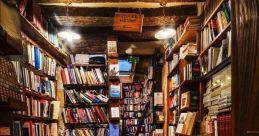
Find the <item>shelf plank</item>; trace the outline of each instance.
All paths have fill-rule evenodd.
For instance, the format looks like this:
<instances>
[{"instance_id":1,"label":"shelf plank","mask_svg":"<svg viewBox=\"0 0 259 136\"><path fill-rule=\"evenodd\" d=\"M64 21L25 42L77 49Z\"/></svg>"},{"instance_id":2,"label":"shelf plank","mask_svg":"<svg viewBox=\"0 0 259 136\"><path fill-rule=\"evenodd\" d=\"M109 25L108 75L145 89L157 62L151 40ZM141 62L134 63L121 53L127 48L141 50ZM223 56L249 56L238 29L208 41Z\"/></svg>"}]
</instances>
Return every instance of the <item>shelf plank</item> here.
<instances>
[{"instance_id":1,"label":"shelf plank","mask_svg":"<svg viewBox=\"0 0 259 136\"><path fill-rule=\"evenodd\" d=\"M106 64L73 64L74 66L81 67L106 67Z\"/></svg>"},{"instance_id":2,"label":"shelf plank","mask_svg":"<svg viewBox=\"0 0 259 136\"><path fill-rule=\"evenodd\" d=\"M223 38L227 35L227 33L231 28L231 22L229 22L227 26L226 25L226 29L225 27L222 32L220 32L214 40L200 53L199 57L201 57L205 54L206 54L209 49L209 48L214 47L216 47L221 41L222 43Z\"/></svg>"},{"instance_id":3,"label":"shelf plank","mask_svg":"<svg viewBox=\"0 0 259 136\"><path fill-rule=\"evenodd\" d=\"M204 80L205 80L214 75L226 67L231 64L231 57L230 57L226 59L216 66L205 75L201 78Z\"/></svg>"},{"instance_id":4,"label":"shelf plank","mask_svg":"<svg viewBox=\"0 0 259 136\"><path fill-rule=\"evenodd\" d=\"M50 100L51 101L56 100L56 99L48 95L42 94L33 90L31 90L27 88L22 88L23 92L26 96L31 96L38 99Z\"/></svg>"},{"instance_id":5,"label":"shelf plank","mask_svg":"<svg viewBox=\"0 0 259 136\"><path fill-rule=\"evenodd\" d=\"M28 120L38 122L46 122L57 123L58 121L59 120L45 117L38 117L23 115L14 114L11 116L15 119L13 120Z\"/></svg>"},{"instance_id":6,"label":"shelf plank","mask_svg":"<svg viewBox=\"0 0 259 136\"><path fill-rule=\"evenodd\" d=\"M221 1L216 7L207 19L204 21L203 26L206 26L208 25L208 23L212 18L212 17L216 16L215 15L219 10L221 6L225 1L226 0L221 0ZM203 28L204 28L205 27L203 27Z\"/></svg>"},{"instance_id":7,"label":"shelf plank","mask_svg":"<svg viewBox=\"0 0 259 136\"><path fill-rule=\"evenodd\" d=\"M106 106L109 104L107 103L79 103L75 104L65 104L65 106L69 108L70 107L83 107L96 106Z\"/></svg>"},{"instance_id":8,"label":"shelf plank","mask_svg":"<svg viewBox=\"0 0 259 136\"><path fill-rule=\"evenodd\" d=\"M65 62L66 56L66 55L62 53L47 39L27 20L24 16L20 15L22 30L25 34L26 34L31 38L32 38L34 42L36 42L39 47L50 54L52 57L56 59L59 64L63 66L66 65L66 60Z\"/></svg>"},{"instance_id":9,"label":"shelf plank","mask_svg":"<svg viewBox=\"0 0 259 136\"><path fill-rule=\"evenodd\" d=\"M63 84L64 88L69 89L82 89L86 90L91 89L100 89L107 88L106 84L99 84L93 85L79 84L66 84L68 85L64 85Z\"/></svg>"}]
</instances>

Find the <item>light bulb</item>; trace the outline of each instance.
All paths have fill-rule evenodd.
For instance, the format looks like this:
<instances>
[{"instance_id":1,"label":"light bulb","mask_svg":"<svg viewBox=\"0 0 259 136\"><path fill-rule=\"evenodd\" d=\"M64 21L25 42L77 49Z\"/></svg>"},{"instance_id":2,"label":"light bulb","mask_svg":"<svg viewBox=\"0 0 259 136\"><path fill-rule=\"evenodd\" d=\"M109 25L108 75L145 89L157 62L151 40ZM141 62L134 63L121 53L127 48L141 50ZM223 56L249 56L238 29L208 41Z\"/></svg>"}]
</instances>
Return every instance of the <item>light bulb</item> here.
<instances>
[{"instance_id":1,"label":"light bulb","mask_svg":"<svg viewBox=\"0 0 259 136\"><path fill-rule=\"evenodd\" d=\"M62 31L58 33L58 36L71 42L74 40L77 40L81 38L82 37L78 34L70 30L64 30L66 31Z\"/></svg>"},{"instance_id":2,"label":"light bulb","mask_svg":"<svg viewBox=\"0 0 259 136\"><path fill-rule=\"evenodd\" d=\"M176 34L176 30L171 28L165 28L161 30L156 33L155 36L156 39L168 39L172 37Z\"/></svg>"}]
</instances>

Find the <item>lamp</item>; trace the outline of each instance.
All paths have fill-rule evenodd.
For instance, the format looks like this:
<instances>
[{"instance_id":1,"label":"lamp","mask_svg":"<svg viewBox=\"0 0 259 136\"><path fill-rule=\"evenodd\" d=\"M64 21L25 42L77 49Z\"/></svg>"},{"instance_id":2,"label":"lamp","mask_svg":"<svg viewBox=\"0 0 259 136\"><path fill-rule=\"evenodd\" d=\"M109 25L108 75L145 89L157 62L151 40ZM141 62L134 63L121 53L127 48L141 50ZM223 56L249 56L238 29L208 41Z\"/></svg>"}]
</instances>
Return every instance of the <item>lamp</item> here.
<instances>
[{"instance_id":1,"label":"lamp","mask_svg":"<svg viewBox=\"0 0 259 136\"><path fill-rule=\"evenodd\" d=\"M68 40L66 41L72 42L73 40L77 40L81 38L82 37L78 34L69 29L65 29L67 30L64 30L58 33L58 36L62 38ZM67 17L67 21L68 19L68 10L69 2L67 5L67 16L66 14Z\"/></svg>"},{"instance_id":2,"label":"lamp","mask_svg":"<svg viewBox=\"0 0 259 136\"><path fill-rule=\"evenodd\" d=\"M161 6L163 6L163 13L164 21L164 25L161 31L160 29L155 35L155 38L158 39L163 40L168 39L172 37L176 34L176 30L172 28L166 28L165 26L166 22L165 13L166 2L162 3L161 2Z\"/></svg>"}]
</instances>

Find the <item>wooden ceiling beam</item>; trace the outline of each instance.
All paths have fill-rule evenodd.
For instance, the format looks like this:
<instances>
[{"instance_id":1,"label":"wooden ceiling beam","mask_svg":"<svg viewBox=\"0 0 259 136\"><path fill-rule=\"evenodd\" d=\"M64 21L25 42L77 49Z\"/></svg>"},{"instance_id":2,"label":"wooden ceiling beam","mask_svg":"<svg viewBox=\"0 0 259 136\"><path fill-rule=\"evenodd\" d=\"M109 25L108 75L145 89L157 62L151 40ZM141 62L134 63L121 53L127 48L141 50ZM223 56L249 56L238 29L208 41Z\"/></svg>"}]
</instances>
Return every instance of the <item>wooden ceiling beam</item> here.
<instances>
[{"instance_id":1,"label":"wooden ceiling beam","mask_svg":"<svg viewBox=\"0 0 259 136\"><path fill-rule=\"evenodd\" d=\"M36 0L38 4L39 3L62 3L66 2L75 3L100 3L115 2L136 2L136 0ZM204 0L167 0L167 2L204 2ZM165 0L138 0L138 2L156 3L160 3L164 1Z\"/></svg>"},{"instance_id":2,"label":"wooden ceiling beam","mask_svg":"<svg viewBox=\"0 0 259 136\"><path fill-rule=\"evenodd\" d=\"M69 7L69 16L76 16L95 17L114 17L114 13L117 12L118 12L118 8L96 8L78 7ZM193 5L184 5L180 6L168 7L165 9L165 15L168 16L193 16L197 15L197 5L195 4ZM141 12L146 17L150 17L163 16L163 8L148 8L139 10L138 8L124 8L119 10L121 11L119 12L134 13L139 13ZM42 6L44 13L47 16L66 16L67 12L65 11L67 10L66 7L58 6Z\"/></svg>"}]
</instances>

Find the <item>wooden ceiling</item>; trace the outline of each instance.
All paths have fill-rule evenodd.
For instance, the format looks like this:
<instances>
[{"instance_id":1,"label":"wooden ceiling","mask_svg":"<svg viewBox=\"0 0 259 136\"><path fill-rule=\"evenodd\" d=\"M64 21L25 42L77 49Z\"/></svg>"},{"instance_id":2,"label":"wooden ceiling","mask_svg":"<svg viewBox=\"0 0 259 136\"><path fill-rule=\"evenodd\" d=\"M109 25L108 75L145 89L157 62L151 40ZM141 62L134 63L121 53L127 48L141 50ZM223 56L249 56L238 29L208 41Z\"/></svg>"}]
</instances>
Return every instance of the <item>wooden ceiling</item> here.
<instances>
[{"instance_id":1,"label":"wooden ceiling","mask_svg":"<svg viewBox=\"0 0 259 136\"><path fill-rule=\"evenodd\" d=\"M167 0L167 6L165 10L166 18L164 18L163 13L163 8L161 8L160 3L166 0L137 0L139 1L131 0L35 0L42 7L44 15L48 18L54 21L58 25L60 29L64 29L68 27L81 34L82 36L81 40L77 41L73 43L66 43L72 53L79 53L83 52L85 53L104 52L105 50L106 40L108 36L113 35L117 35L119 43L123 46L124 50L121 50L121 53L125 53L126 48L130 48L130 42L140 42L136 46L143 50L143 46L147 48L145 41L150 44L149 49L157 48L158 41L153 36L160 28L164 26L165 21L167 26L174 27L180 22L187 16L195 16L198 12L197 3L203 2L205 0ZM141 33L117 32L113 32L112 27L114 14L115 12L138 13L144 14L143 32ZM67 8L66 3L70 3L69 7L68 18L67 15ZM135 55L141 52L135 50ZM150 51L149 54L153 54Z\"/></svg>"}]
</instances>

